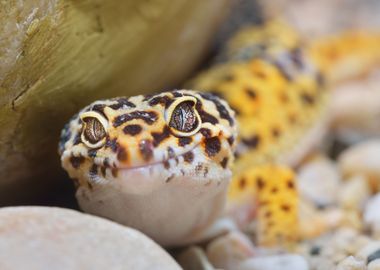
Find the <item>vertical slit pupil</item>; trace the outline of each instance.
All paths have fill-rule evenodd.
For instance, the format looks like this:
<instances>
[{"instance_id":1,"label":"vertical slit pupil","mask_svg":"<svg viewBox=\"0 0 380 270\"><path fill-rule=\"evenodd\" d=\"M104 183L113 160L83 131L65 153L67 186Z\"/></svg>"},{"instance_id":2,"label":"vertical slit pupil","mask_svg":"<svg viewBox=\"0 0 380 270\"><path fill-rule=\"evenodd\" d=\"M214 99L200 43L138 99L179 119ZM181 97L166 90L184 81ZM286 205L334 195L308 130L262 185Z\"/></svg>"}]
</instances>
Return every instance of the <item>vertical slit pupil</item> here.
<instances>
[{"instance_id":1,"label":"vertical slit pupil","mask_svg":"<svg viewBox=\"0 0 380 270\"><path fill-rule=\"evenodd\" d=\"M184 132L190 132L196 128L198 124L198 120L195 113L194 108L194 102L190 101L184 101L176 106L176 107L173 111L169 124L170 127L174 128L179 131Z\"/></svg>"},{"instance_id":2,"label":"vertical slit pupil","mask_svg":"<svg viewBox=\"0 0 380 270\"><path fill-rule=\"evenodd\" d=\"M102 139L106 136L106 133L104 128L100 121L93 117L88 117L90 118L86 118L83 120L85 123L84 135L87 140L91 143L96 143Z\"/></svg>"}]
</instances>

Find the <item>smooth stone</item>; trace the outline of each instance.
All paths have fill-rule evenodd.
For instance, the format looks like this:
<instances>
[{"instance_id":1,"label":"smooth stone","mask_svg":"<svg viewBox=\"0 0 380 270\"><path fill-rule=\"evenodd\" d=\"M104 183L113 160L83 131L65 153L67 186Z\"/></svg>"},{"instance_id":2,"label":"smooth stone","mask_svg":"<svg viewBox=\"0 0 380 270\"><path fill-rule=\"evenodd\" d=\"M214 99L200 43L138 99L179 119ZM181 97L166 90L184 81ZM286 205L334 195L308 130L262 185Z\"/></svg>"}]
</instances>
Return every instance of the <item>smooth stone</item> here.
<instances>
[{"instance_id":1,"label":"smooth stone","mask_svg":"<svg viewBox=\"0 0 380 270\"><path fill-rule=\"evenodd\" d=\"M240 264L236 269L239 270L308 270L309 266L305 258L299 255L289 254L284 255L280 255L263 257L250 258Z\"/></svg>"},{"instance_id":2,"label":"smooth stone","mask_svg":"<svg viewBox=\"0 0 380 270\"><path fill-rule=\"evenodd\" d=\"M349 256L339 263L336 269L337 270L364 270L366 269L366 265L365 261L356 259L355 257L351 256Z\"/></svg>"},{"instance_id":3,"label":"smooth stone","mask_svg":"<svg viewBox=\"0 0 380 270\"><path fill-rule=\"evenodd\" d=\"M235 231L227 234L214 240L207 245L206 252L207 256L212 264L216 267L224 269L234 269L238 264L254 255L255 251L253 244L247 236L239 231Z\"/></svg>"},{"instance_id":4,"label":"smooth stone","mask_svg":"<svg viewBox=\"0 0 380 270\"><path fill-rule=\"evenodd\" d=\"M338 165L341 171L344 175L349 177L355 175L364 175L370 181L371 187L378 189L380 185L380 140L379 139L375 140L370 140L362 142L352 146L346 150L339 156L338 161Z\"/></svg>"},{"instance_id":5,"label":"smooth stone","mask_svg":"<svg viewBox=\"0 0 380 270\"><path fill-rule=\"evenodd\" d=\"M24 269L33 270L49 269L60 270L98 270L110 269L114 270L131 269L137 270L160 269L180 270L180 266L169 255L166 251L140 232L120 225L108 220L67 209L48 207L9 207L0 209L0 270L20 270Z\"/></svg>"},{"instance_id":6,"label":"smooth stone","mask_svg":"<svg viewBox=\"0 0 380 270\"><path fill-rule=\"evenodd\" d=\"M380 193L378 193L378 194L370 198L365 207L363 215L364 224L369 228L374 238L380 238Z\"/></svg>"},{"instance_id":7,"label":"smooth stone","mask_svg":"<svg viewBox=\"0 0 380 270\"><path fill-rule=\"evenodd\" d=\"M371 191L367 179L362 175L356 175L346 180L342 185L340 189L339 195L339 204L343 207L347 209L353 209L351 210L361 211L364 207L366 202L371 195Z\"/></svg>"},{"instance_id":8,"label":"smooth stone","mask_svg":"<svg viewBox=\"0 0 380 270\"><path fill-rule=\"evenodd\" d=\"M323 157L318 157L314 160L313 160L301 167L298 174L298 185L300 194L305 198L311 201L318 206L324 206L333 204L337 202L338 198L339 190L341 182L341 178L339 172L335 163L328 159Z\"/></svg>"},{"instance_id":9,"label":"smooth stone","mask_svg":"<svg viewBox=\"0 0 380 270\"><path fill-rule=\"evenodd\" d=\"M380 250L380 241L371 241L361 248L355 255L355 257L368 261L368 260L371 255L373 256L374 253Z\"/></svg>"}]
</instances>

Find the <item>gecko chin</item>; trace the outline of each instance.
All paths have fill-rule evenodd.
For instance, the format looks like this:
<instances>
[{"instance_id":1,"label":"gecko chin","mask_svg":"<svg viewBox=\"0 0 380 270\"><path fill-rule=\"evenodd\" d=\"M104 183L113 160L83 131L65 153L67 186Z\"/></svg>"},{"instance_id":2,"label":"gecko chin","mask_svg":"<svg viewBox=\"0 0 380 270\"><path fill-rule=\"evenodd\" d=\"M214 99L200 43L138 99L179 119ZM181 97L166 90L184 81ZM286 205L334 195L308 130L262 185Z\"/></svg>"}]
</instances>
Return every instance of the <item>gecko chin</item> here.
<instances>
[{"instance_id":1,"label":"gecko chin","mask_svg":"<svg viewBox=\"0 0 380 270\"><path fill-rule=\"evenodd\" d=\"M87 183L83 183L78 186L76 195L80 207L86 212L105 217L125 225L141 230L156 241L165 246L175 246L188 244L203 238L203 229L208 228L221 213L224 207L226 193L231 177L231 170L227 167L223 167L218 161L205 156L200 144L188 151L163 161L155 162L141 166L115 169L111 180L112 170L108 169L105 176L88 174Z\"/></svg>"}]
</instances>

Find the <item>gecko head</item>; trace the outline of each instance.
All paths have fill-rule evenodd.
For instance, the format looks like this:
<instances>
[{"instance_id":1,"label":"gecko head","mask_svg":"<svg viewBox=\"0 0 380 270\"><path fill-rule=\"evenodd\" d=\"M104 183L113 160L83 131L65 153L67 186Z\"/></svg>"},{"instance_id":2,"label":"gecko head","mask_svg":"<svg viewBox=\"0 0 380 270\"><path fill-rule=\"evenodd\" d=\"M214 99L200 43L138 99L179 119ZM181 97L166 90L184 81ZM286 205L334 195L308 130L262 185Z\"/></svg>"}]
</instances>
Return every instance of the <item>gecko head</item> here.
<instances>
[{"instance_id":1,"label":"gecko head","mask_svg":"<svg viewBox=\"0 0 380 270\"><path fill-rule=\"evenodd\" d=\"M214 179L220 179L218 175L229 172L229 167L232 161L237 131L234 114L225 101L211 94L187 90L179 90L150 96L138 96L127 98L123 97L95 102L86 107L67 124L62 132L59 150L63 166L73 178L86 182L106 181L125 176L126 171L149 169L149 174L156 173L160 175L160 181L168 181L176 176L189 176L206 179L208 174Z\"/></svg>"}]
</instances>

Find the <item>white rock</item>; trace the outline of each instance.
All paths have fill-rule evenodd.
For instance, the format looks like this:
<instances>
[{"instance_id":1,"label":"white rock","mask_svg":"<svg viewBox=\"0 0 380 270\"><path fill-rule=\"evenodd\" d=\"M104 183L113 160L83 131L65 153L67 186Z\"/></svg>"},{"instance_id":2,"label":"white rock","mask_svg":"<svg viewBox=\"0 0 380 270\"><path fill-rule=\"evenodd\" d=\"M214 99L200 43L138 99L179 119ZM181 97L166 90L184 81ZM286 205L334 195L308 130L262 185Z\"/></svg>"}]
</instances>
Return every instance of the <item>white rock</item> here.
<instances>
[{"instance_id":1,"label":"white rock","mask_svg":"<svg viewBox=\"0 0 380 270\"><path fill-rule=\"evenodd\" d=\"M357 175L363 175L367 177L371 182L373 184L378 187L380 182L380 140L369 140L355 145L349 148L342 153L338 159L338 164L343 174L348 176Z\"/></svg>"},{"instance_id":2,"label":"white rock","mask_svg":"<svg viewBox=\"0 0 380 270\"><path fill-rule=\"evenodd\" d=\"M327 205L332 204L337 202L339 192L339 186L341 181L339 173L335 164L331 161L326 158L317 158L306 164L299 170L298 177L298 185L301 196L308 199L317 205Z\"/></svg>"},{"instance_id":3,"label":"white rock","mask_svg":"<svg viewBox=\"0 0 380 270\"><path fill-rule=\"evenodd\" d=\"M336 269L337 270L365 270L366 268L366 264L364 260L359 260L352 256L350 256L348 257L339 263Z\"/></svg>"},{"instance_id":4,"label":"white rock","mask_svg":"<svg viewBox=\"0 0 380 270\"><path fill-rule=\"evenodd\" d=\"M369 228L372 233L372 236L377 239L380 238L380 193L378 193L378 194L372 197L368 202L365 207L364 213L363 216L364 223L367 228Z\"/></svg>"},{"instance_id":5,"label":"white rock","mask_svg":"<svg viewBox=\"0 0 380 270\"><path fill-rule=\"evenodd\" d=\"M357 210L362 210L366 202L371 195L371 191L367 179L362 175L357 175L352 177L346 181L342 185L339 194L339 204L347 209Z\"/></svg>"},{"instance_id":6,"label":"white rock","mask_svg":"<svg viewBox=\"0 0 380 270\"><path fill-rule=\"evenodd\" d=\"M308 270L309 268L308 264L305 258L299 255L288 254L284 255L280 255L263 257L250 258L240 264L236 269L239 270Z\"/></svg>"},{"instance_id":7,"label":"white rock","mask_svg":"<svg viewBox=\"0 0 380 270\"><path fill-rule=\"evenodd\" d=\"M380 259L375 259L377 260L371 261L368 265L368 266L367 270L380 270Z\"/></svg>"},{"instance_id":8,"label":"white rock","mask_svg":"<svg viewBox=\"0 0 380 270\"><path fill-rule=\"evenodd\" d=\"M131 269L141 270L150 269L169 269L178 270L182 268L159 246L140 232L101 218L92 216L68 209L43 207L10 207L0 209L0 270L42 270L46 269L63 270L98 270L110 269L114 270Z\"/></svg>"},{"instance_id":9,"label":"white rock","mask_svg":"<svg viewBox=\"0 0 380 270\"><path fill-rule=\"evenodd\" d=\"M367 261L369 257L370 256L374 254L376 252L380 250L380 241L371 241L356 253L355 256L356 257L359 259L361 259Z\"/></svg>"},{"instance_id":10,"label":"white rock","mask_svg":"<svg viewBox=\"0 0 380 270\"><path fill-rule=\"evenodd\" d=\"M254 247L252 243L246 235L240 232L236 231L237 232L232 232L224 236L218 238L213 241L207 246L206 251L207 256L212 264L216 267L224 269L235 269L238 264L248 258L253 256L255 252Z\"/></svg>"}]
</instances>

